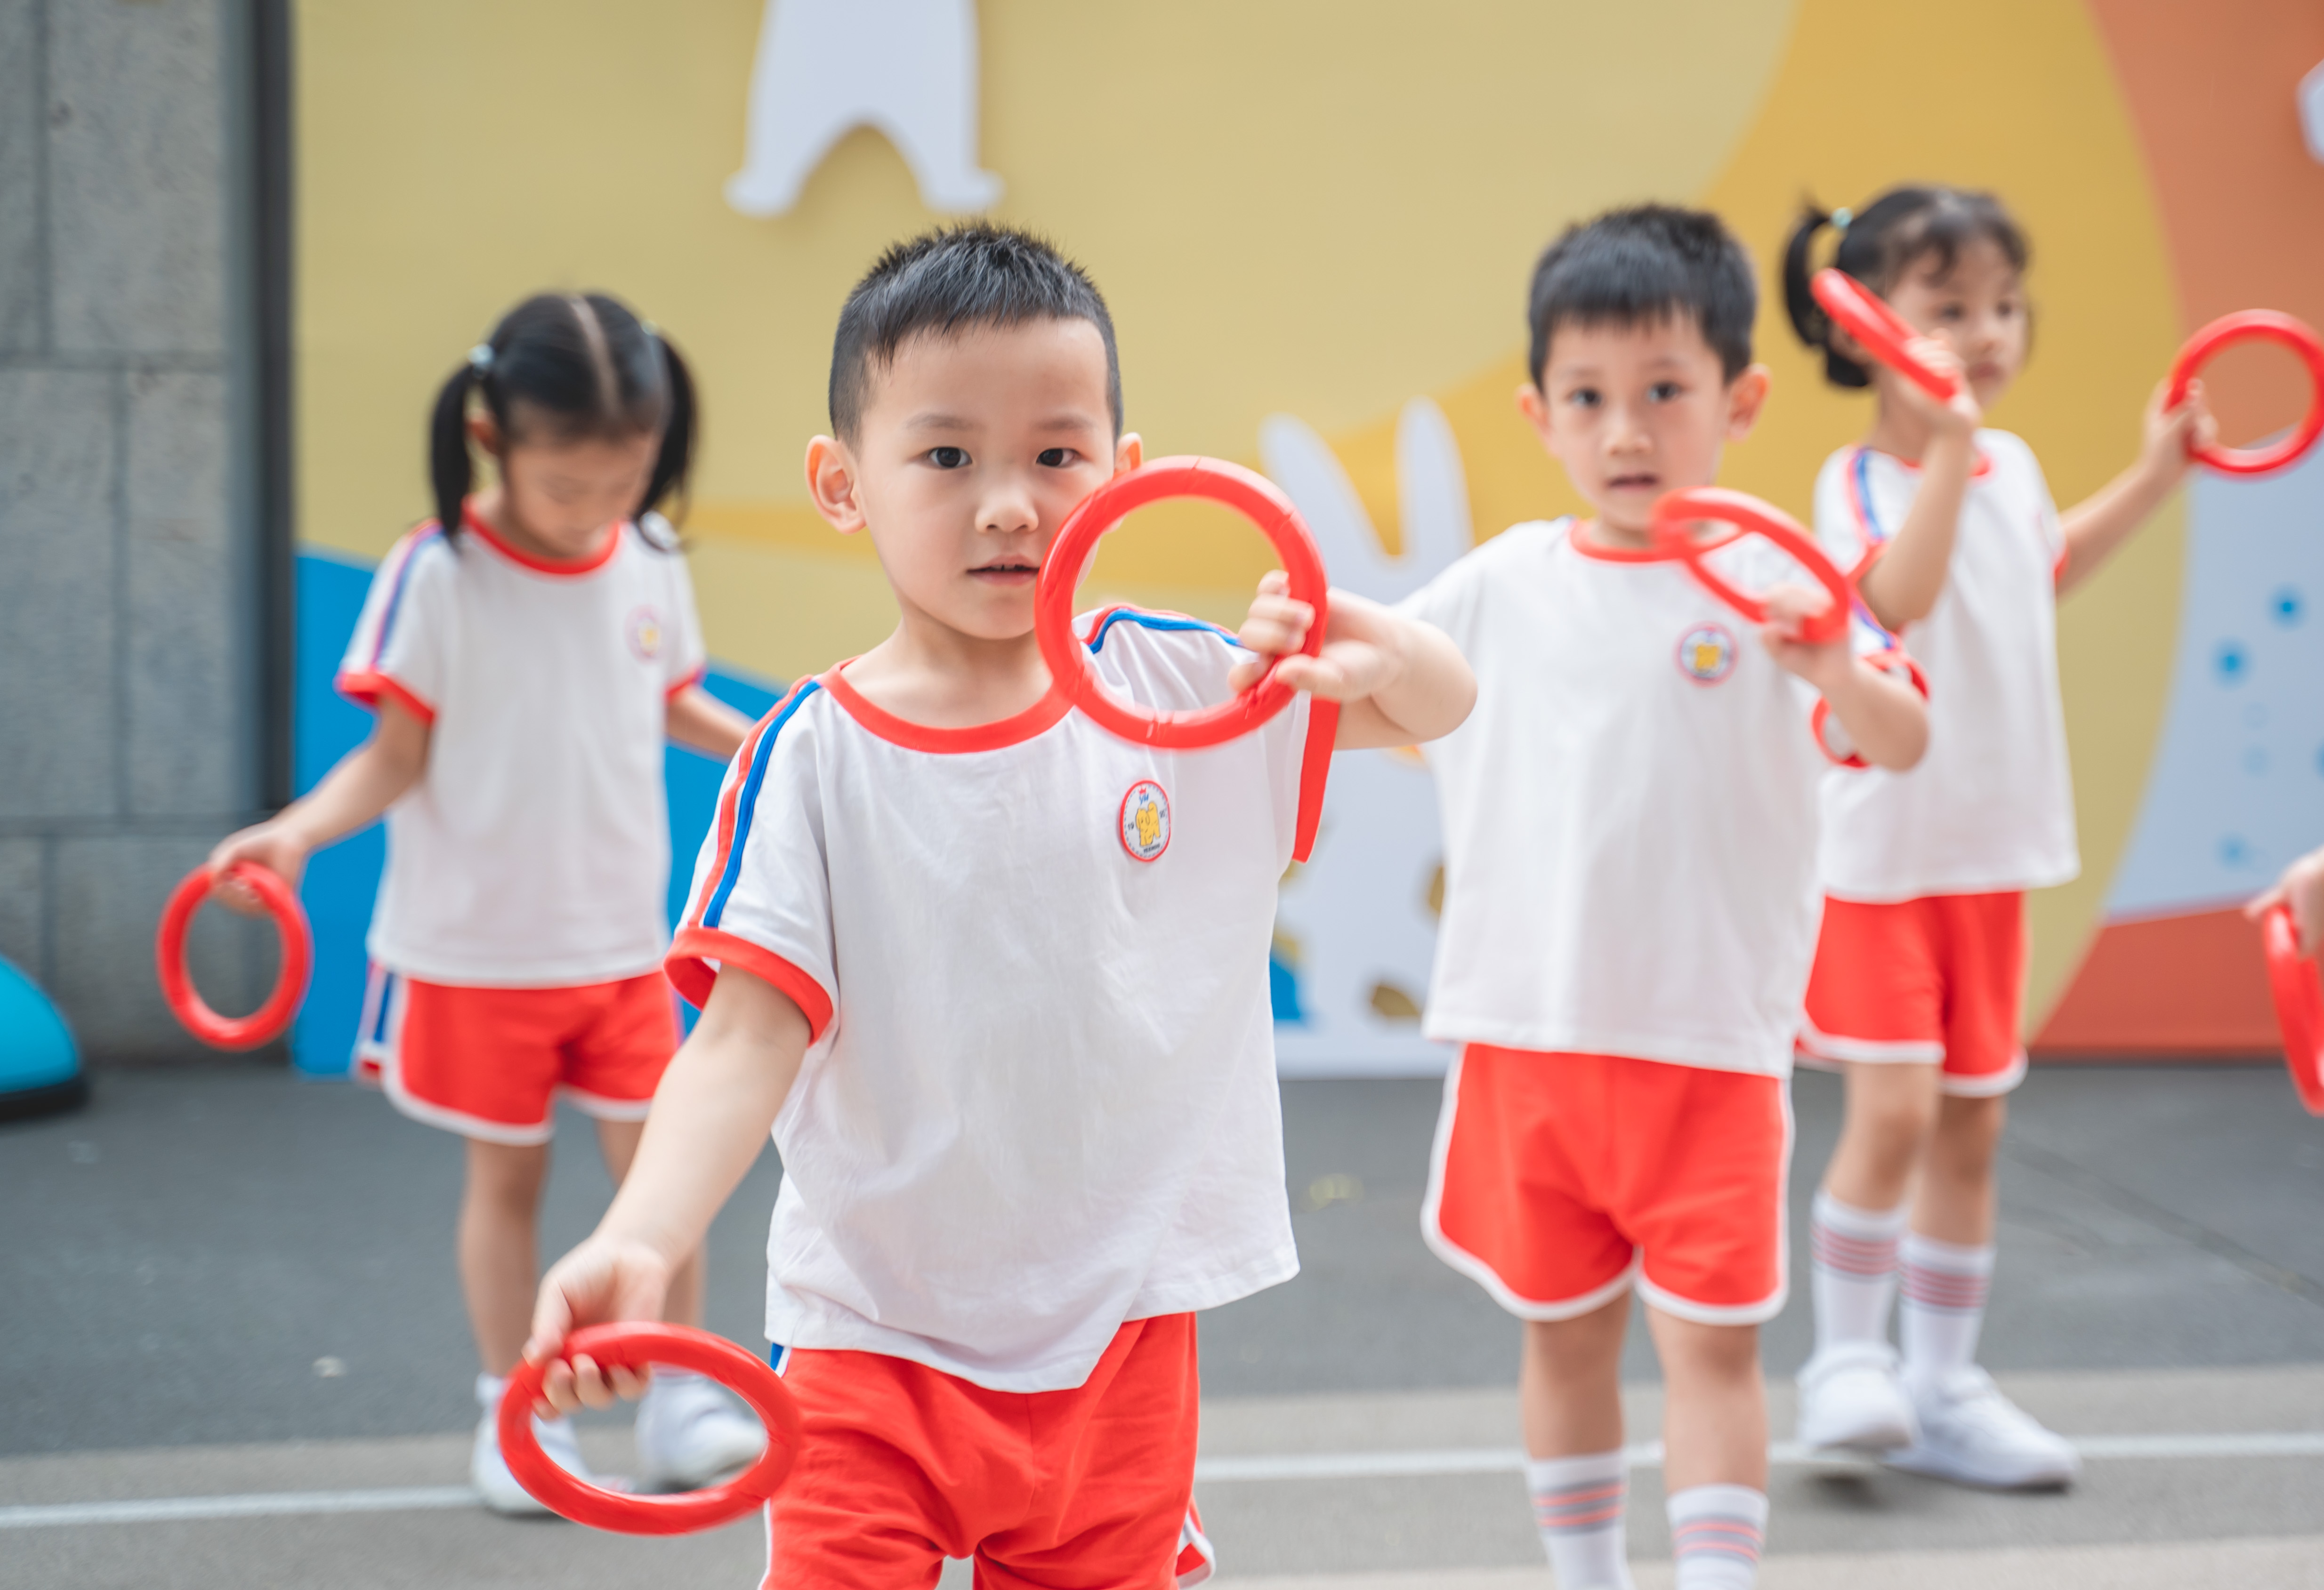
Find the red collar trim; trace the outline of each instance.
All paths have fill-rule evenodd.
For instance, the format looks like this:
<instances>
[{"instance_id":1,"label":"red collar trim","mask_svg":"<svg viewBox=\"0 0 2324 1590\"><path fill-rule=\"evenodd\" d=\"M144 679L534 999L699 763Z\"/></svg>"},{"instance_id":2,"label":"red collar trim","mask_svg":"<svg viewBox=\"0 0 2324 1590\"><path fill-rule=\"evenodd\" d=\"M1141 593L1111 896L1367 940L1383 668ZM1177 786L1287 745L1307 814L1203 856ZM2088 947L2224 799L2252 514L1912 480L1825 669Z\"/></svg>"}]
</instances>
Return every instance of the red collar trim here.
<instances>
[{"instance_id":1,"label":"red collar trim","mask_svg":"<svg viewBox=\"0 0 2324 1590\"><path fill-rule=\"evenodd\" d=\"M1868 446L1860 446L1858 450L1895 463L1914 474L1921 473L1923 467L1920 464ZM1972 481L1980 481L1990 475L1994 467L1990 455L1979 447L1971 476Z\"/></svg>"},{"instance_id":2,"label":"red collar trim","mask_svg":"<svg viewBox=\"0 0 2324 1590\"><path fill-rule=\"evenodd\" d=\"M878 707L853 687L844 677L844 669L855 659L849 658L819 676L819 683L860 725L880 738L909 749L939 754L958 754L996 750L1028 740L1047 731L1066 715L1072 703L1065 692L1054 685L1036 704L1008 719L964 728L939 728L911 722Z\"/></svg>"},{"instance_id":3,"label":"red collar trim","mask_svg":"<svg viewBox=\"0 0 2324 1590\"><path fill-rule=\"evenodd\" d=\"M463 527L475 532L497 553L525 569L549 576L570 577L590 574L609 563L620 548L625 526L616 522L605 534L598 549L580 560L551 560L523 551L499 536L475 510L471 503L463 503Z\"/></svg>"},{"instance_id":4,"label":"red collar trim","mask_svg":"<svg viewBox=\"0 0 2324 1590\"><path fill-rule=\"evenodd\" d=\"M1616 564L1650 564L1672 561L1663 554L1652 548L1631 548L1613 547L1595 542L1584 535L1584 520L1575 518L1569 520L1569 539L1574 550L1585 557Z\"/></svg>"}]
</instances>

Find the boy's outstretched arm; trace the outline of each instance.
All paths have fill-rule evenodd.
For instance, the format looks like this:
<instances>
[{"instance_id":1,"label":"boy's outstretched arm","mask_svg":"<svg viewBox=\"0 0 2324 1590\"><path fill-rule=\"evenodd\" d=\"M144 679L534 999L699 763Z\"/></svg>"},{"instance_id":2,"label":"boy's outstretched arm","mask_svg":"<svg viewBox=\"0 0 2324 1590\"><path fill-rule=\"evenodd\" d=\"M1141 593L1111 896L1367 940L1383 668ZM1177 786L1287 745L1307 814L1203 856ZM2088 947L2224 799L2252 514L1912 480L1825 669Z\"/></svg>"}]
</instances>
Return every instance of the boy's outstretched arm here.
<instances>
[{"instance_id":1,"label":"boy's outstretched arm","mask_svg":"<svg viewBox=\"0 0 2324 1590\"><path fill-rule=\"evenodd\" d=\"M550 1268L541 1282L526 1357L544 1360L578 1326L623 1319L659 1319L670 1273L700 1245L715 1215L758 1157L810 1043L809 1023L790 997L748 971L728 967L718 975L697 1025L663 1072L633 1163L595 1231ZM607 1376L586 1356L571 1365L551 1363L544 1380L543 1401L559 1412L607 1405L615 1395L636 1396L642 1379L618 1369Z\"/></svg>"},{"instance_id":2,"label":"boy's outstretched arm","mask_svg":"<svg viewBox=\"0 0 2324 1590\"><path fill-rule=\"evenodd\" d=\"M1330 593L1326 641L1317 657L1291 656L1304 644L1314 616L1312 605L1287 596L1287 575L1275 570L1264 577L1238 638L1240 644L1263 658L1282 657L1277 676L1287 685L1342 704L1334 748L1351 749L1415 745L1439 738L1461 725L1475 702L1476 679L1455 645L1439 630L1335 587ZM1246 688L1266 665L1255 659L1238 666L1231 678L1236 689Z\"/></svg>"},{"instance_id":3,"label":"boy's outstretched arm","mask_svg":"<svg viewBox=\"0 0 2324 1590\"><path fill-rule=\"evenodd\" d=\"M1874 766L1902 772L1918 763L1927 748L1928 726L1925 704L1914 686L1869 666L1854 655L1848 632L1828 643L1812 645L1792 638L1802 620L1830 607L1830 593L1786 584L1771 589L1766 599L1769 619L1761 637L1776 662L1819 689L1858 755Z\"/></svg>"}]
</instances>

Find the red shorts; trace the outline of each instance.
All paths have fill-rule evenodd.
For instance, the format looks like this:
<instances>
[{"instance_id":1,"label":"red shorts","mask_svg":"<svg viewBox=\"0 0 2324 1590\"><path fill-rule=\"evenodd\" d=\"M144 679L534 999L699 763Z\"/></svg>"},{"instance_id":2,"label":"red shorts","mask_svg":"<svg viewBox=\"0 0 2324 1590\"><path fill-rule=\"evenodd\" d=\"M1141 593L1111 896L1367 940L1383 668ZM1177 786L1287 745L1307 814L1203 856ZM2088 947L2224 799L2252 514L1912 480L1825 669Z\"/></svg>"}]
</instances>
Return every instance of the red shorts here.
<instances>
[{"instance_id":1,"label":"red shorts","mask_svg":"<svg viewBox=\"0 0 2324 1590\"><path fill-rule=\"evenodd\" d=\"M996 1392L908 1360L862 1351L799 1349L788 1354L782 1374L804 1416L799 1457L782 1490L768 1503L769 1564L761 1590L920 1590L936 1585L945 1557L974 1558L977 1590L1160 1590L1207 1579L1212 1559L1191 1505L1200 1402L1194 1316L1182 1313L1126 1322L1081 1387L1031 1394Z\"/></svg>"},{"instance_id":2,"label":"red shorts","mask_svg":"<svg viewBox=\"0 0 2324 1590\"><path fill-rule=\"evenodd\" d=\"M2009 892L1931 896L1881 905L1828 899L1806 999L1806 1023L1798 1045L1803 1062L1829 1068L1844 1062L1941 1064L1941 1086L1947 1093L1981 1098L2007 1092L2023 1079L2027 1061L2017 1033L2027 960L2023 894Z\"/></svg>"},{"instance_id":3,"label":"red shorts","mask_svg":"<svg viewBox=\"0 0 2324 1590\"><path fill-rule=\"evenodd\" d=\"M1615 1056L1516 1050L1469 1043L1448 1076L1423 1231L1440 1256L1482 1284L1509 1312L1537 1321L1575 1318L1611 1301L1634 1282L1647 1302L1676 1317L1708 1324L1757 1324L1780 1312L1786 1292L1785 1187L1792 1143L1788 1093L1784 1079Z\"/></svg>"},{"instance_id":4,"label":"red shorts","mask_svg":"<svg viewBox=\"0 0 2324 1590\"><path fill-rule=\"evenodd\" d=\"M417 1119L484 1141L513 1144L546 1144L553 1134L553 1102L561 1094L591 1116L611 1120L642 1121L660 1077L680 1040L673 992L660 971L600 984L544 988L456 987L418 981L374 966L356 1054L358 1079L381 1082L398 1109Z\"/></svg>"}]
</instances>

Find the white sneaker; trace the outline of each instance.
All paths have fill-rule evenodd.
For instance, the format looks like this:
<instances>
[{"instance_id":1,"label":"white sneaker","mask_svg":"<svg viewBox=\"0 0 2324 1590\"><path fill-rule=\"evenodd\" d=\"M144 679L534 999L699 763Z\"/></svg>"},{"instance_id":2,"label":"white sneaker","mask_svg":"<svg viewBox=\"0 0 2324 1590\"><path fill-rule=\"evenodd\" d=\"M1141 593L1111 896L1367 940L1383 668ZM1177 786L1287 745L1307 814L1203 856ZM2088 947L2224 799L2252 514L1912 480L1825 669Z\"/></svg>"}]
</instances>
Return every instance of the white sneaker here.
<instances>
[{"instance_id":1,"label":"white sneaker","mask_svg":"<svg viewBox=\"0 0 2324 1590\"><path fill-rule=\"evenodd\" d=\"M1920 1440L1886 1458L1893 1466L1962 1484L1995 1489L2062 1488L2080 1475L2081 1458L2069 1440L2047 1429L2008 1400L1982 1368L1970 1366L1956 1371L1938 1387L1918 1392L1914 1404L1921 1428Z\"/></svg>"},{"instance_id":2,"label":"white sneaker","mask_svg":"<svg viewBox=\"0 0 2324 1590\"><path fill-rule=\"evenodd\" d=\"M1902 1380L1896 1352L1884 1341L1849 1344L1816 1353L1797 1376L1798 1411L1796 1439L1812 1451L1840 1450L1877 1457L1916 1443L1921 1427Z\"/></svg>"},{"instance_id":3,"label":"white sneaker","mask_svg":"<svg viewBox=\"0 0 2324 1590\"><path fill-rule=\"evenodd\" d=\"M659 1491L686 1491L703 1487L755 1462L765 1449L766 1433L756 1418L737 1405L719 1386L701 1375L658 1368L639 1409L634 1428L642 1488Z\"/></svg>"},{"instance_id":4,"label":"white sneaker","mask_svg":"<svg viewBox=\"0 0 2324 1590\"><path fill-rule=\"evenodd\" d=\"M485 1411L477 1430L472 1452L471 1482L491 1511L511 1516L547 1514L550 1510L526 1491L508 1466L500 1448L497 1427L499 1401L505 1383L503 1378L481 1374L476 1383L476 1396ZM578 1448L576 1435L569 1419L544 1420L536 1416L532 1422L533 1433L545 1454L568 1473L584 1481L595 1483Z\"/></svg>"}]
</instances>

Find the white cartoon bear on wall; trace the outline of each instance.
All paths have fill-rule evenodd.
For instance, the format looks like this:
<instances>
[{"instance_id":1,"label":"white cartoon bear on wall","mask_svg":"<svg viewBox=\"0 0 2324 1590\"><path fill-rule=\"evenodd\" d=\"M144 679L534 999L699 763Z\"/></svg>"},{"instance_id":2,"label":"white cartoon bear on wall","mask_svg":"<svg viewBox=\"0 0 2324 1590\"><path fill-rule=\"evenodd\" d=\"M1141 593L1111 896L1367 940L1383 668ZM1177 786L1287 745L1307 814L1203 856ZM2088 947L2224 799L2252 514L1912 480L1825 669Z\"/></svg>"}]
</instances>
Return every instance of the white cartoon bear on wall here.
<instances>
[{"instance_id":1,"label":"white cartoon bear on wall","mask_svg":"<svg viewBox=\"0 0 2324 1590\"><path fill-rule=\"evenodd\" d=\"M924 203L938 211L972 212L987 208L1001 194L1001 179L978 166L978 31L973 0L767 0L749 93L745 168L726 182L725 198L737 212L760 216L783 214L795 205L809 176L843 135L858 126L873 126L890 140L912 170Z\"/></svg>"}]
</instances>

